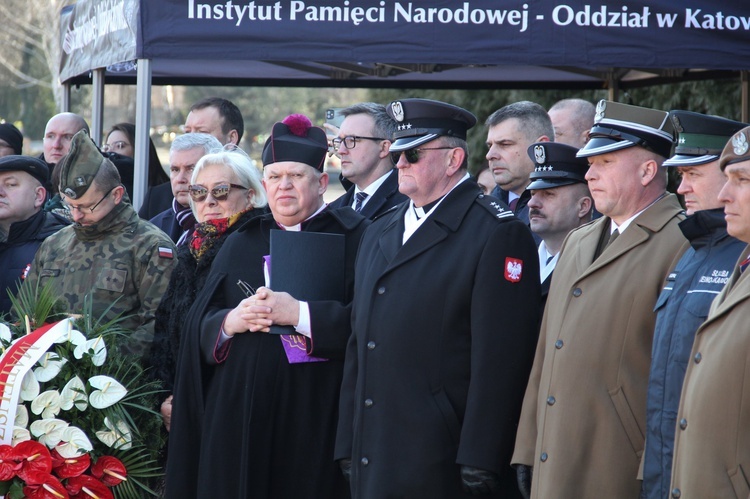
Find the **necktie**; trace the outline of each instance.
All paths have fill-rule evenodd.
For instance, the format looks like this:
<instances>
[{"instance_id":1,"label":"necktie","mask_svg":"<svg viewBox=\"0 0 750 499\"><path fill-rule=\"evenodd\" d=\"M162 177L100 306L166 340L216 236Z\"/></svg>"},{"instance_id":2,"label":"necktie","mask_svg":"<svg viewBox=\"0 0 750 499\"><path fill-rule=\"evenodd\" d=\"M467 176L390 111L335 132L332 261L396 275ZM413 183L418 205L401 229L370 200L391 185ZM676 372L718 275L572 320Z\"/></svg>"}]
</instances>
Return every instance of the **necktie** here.
<instances>
[{"instance_id":1,"label":"necktie","mask_svg":"<svg viewBox=\"0 0 750 499\"><path fill-rule=\"evenodd\" d=\"M509 206L512 212L516 213L515 212L518 202L520 198L516 198L511 201L510 200Z\"/></svg>"},{"instance_id":2,"label":"necktie","mask_svg":"<svg viewBox=\"0 0 750 499\"><path fill-rule=\"evenodd\" d=\"M546 264L544 265L549 265L549 263L553 260L555 255L554 255L547 257Z\"/></svg>"},{"instance_id":3,"label":"necktie","mask_svg":"<svg viewBox=\"0 0 750 499\"><path fill-rule=\"evenodd\" d=\"M744 272L750 264L750 257L748 257L739 264L740 273L744 273Z\"/></svg>"},{"instance_id":4,"label":"necktie","mask_svg":"<svg viewBox=\"0 0 750 499\"><path fill-rule=\"evenodd\" d=\"M360 212L363 206L364 201L368 196L368 194L362 191L355 193L355 205L354 209L356 212Z\"/></svg>"},{"instance_id":5,"label":"necktie","mask_svg":"<svg viewBox=\"0 0 750 499\"><path fill-rule=\"evenodd\" d=\"M607 245L606 244L605 249L613 243L617 238L620 234L618 229L614 229L616 230L610 235Z\"/></svg>"}]
</instances>

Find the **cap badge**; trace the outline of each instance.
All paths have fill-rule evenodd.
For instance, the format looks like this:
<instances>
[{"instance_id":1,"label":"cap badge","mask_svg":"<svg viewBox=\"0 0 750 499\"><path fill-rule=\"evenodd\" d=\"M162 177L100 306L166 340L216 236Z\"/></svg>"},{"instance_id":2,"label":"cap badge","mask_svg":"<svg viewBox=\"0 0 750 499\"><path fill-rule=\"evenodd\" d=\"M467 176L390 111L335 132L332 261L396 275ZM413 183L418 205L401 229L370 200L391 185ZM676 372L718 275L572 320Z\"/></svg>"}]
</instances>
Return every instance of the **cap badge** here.
<instances>
[{"instance_id":1,"label":"cap badge","mask_svg":"<svg viewBox=\"0 0 750 499\"><path fill-rule=\"evenodd\" d=\"M606 103L604 100L600 100L598 104L597 103L595 118L594 120L596 124L604 118L604 116L606 108Z\"/></svg>"},{"instance_id":2,"label":"cap badge","mask_svg":"<svg viewBox=\"0 0 750 499\"><path fill-rule=\"evenodd\" d=\"M736 155L741 156L747 152L750 147L747 138L744 133L741 132L737 134L732 138L733 151Z\"/></svg>"},{"instance_id":3,"label":"cap badge","mask_svg":"<svg viewBox=\"0 0 750 499\"><path fill-rule=\"evenodd\" d=\"M542 164L544 163L546 159L546 155L545 148L541 145L536 145L534 148L534 152L535 160L538 164Z\"/></svg>"},{"instance_id":4,"label":"cap badge","mask_svg":"<svg viewBox=\"0 0 750 499\"><path fill-rule=\"evenodd\" d=\"M86 181L84 177L79 177L81 176L74 178L74 185L77 187L81 187L86 185Z\"/></svg>"},{"instance_id":5,"label":"cap badge","mask_svg":"<svg viewBox=\"0 0 750 499\"><path fill-rule=\"evenodd\" d=\"M402 103L400 101L396 101L391 104L391 108L393 113L393 116L396 121L401 122L404 120L404 112Z\"/></svg>"},{"instance_id":6,"label":"cap badge","mask_svg":"<svg viewBox=\"0 0 750 499\"><path fill-rule=\"evenodd\" d=\"M64 192L66 196L72 199L76 199L77 198L77 194L76 193L72 188L69 187L65 189Z\"/></svg>"}]
</instances>

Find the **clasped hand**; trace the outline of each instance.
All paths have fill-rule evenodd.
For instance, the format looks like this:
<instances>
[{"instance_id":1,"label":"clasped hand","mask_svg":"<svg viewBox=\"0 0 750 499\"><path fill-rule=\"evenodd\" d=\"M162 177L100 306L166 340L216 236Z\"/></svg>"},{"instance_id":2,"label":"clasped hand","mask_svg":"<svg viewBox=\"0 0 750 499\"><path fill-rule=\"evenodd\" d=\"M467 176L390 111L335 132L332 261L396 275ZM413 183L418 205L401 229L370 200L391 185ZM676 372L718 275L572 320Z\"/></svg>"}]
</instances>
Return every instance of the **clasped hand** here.
<instances>
[{"instance_id":1,"label":"clasped hand","mask_svg":"<svg viewBox=\"0 0 750 499\"><path fill-rule=\"evenodd\" d=\"M289 325L296 326L299 319L299 302L286 292L277 292L265 287L260 287L255 294L241 301L227 316L224 323L224 331L229 337L237 333L250 332L269 332L272 325Z\"/></svg>"}]
</instances>

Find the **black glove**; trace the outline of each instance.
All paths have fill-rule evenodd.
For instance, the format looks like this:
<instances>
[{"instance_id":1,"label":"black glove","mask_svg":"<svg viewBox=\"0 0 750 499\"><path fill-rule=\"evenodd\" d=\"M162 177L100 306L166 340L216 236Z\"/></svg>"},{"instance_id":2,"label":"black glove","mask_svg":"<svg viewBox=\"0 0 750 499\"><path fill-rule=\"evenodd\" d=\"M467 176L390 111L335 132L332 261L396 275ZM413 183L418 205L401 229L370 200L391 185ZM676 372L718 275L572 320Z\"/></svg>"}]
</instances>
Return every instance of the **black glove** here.
<instances>
[{"instance_id":1,"label":"black glove","mask_svg":"<svg viewBox=\"0 0 750 499\"><path fill-rule=\"evenodd\" d=\"M351 463L352 465L351 459L345 458L338 460L339 466L343 475L347 482L349 482L351 478Z\"/></svg>"},{"instance_id":2,"label":"black glove","mask_svg":"<svg viewBox=\"0 0 750 499\"><path fill-rule=\"evenodd\" d=\"M516 470L517 480L518 487L521 494L524 499L530 499L533 473L533 467L522 464L519 464L514 466Z\"/></svg>"},{"instance_id":3,"label":"black glove","mask_svg":"<svg viewBox=\"0 0 750 499\"><path fill-rule=\"evenodd\" d=\"M489 494L496 489L499 484L498 475L493 472L469 466L462 465L460 469L462 484L464 491L473 495Z\"/></svg>"}]
</instances>

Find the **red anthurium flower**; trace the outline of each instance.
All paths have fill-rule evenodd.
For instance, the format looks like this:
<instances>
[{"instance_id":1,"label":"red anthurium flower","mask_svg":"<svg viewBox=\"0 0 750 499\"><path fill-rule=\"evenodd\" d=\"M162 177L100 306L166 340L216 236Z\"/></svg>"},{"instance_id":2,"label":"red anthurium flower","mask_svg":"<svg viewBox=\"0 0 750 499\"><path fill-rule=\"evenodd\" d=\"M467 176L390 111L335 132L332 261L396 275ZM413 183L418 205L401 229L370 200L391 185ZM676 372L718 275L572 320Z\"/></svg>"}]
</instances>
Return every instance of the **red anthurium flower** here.
<instances>
[{"instance_id":1,"label":"red anthurium flower","mask_svg":"<svg viewBox=\"0 0 750 499\"><path fill-rule=\"evenodd\" d=\"M26 498L31 499L68 499L69 496L65 488L59 480L53 476L48 474L43 483L32 485L28 485L23 488L23 493Z\"/></svg>"},{"instance_id":2,"label":"red anthurium flower","mask_svg":"<svg viewBox=\"0 0 750 499\"><path fill-rule=\"evenodd\" d=\"M17 459L14 449L9 445L0 445L0 481L8 481L15 477L17 472L20 468L21 464Z\"/></svg>"},{"instance_id":3,"label":"red anthurium flower","mask_svg":"<svg viewBox=\"0 0 750 499\"><path fill-rule=\"evenodd\" d=\"M16 459L20 462L21 466L16 475L23 480L28 485L35 485L45 483L46 477L52 472L52 461L50 453L46 446L37 442L32 440L28 440L20 443L14 447Z\"/></svg>"},{"instance_id":4,"label":"red anthurium flower","mask_svg":"<svg viewBox=\"0 0 750 499\"><path fill-rule=\"evenodd\" d=\"M67 479L66 488L70 495L70 499L114 499L112 492L100 481L89 475L82 475Z\"/></svg>"},{"instance_id":5,"label":"red anthurium flower","mask_svg":"<svg viewBox=\"0 0 750 499\"><path fill-rule=\"evenodd\" d=\"M102 481L107 487L112 487L126 480L127 480L127 472L123 463L117 458L110 456L103 456L97 460L97 462L91 467L91 474Z\"/></svg>"},{"instance_id":6,"label":"red anthurium flower","mask_svg":"<svg viewBox=\"0 0 750 499\"><path fill-rule=\"evenodd\" d=\"M71 478L83 474L88 468L91 462L90 454L86 453L80 456L73 458L63 458L54 448L51 452L52 464L55 475L61 479Z\"/></svg>"}]
</instances>

